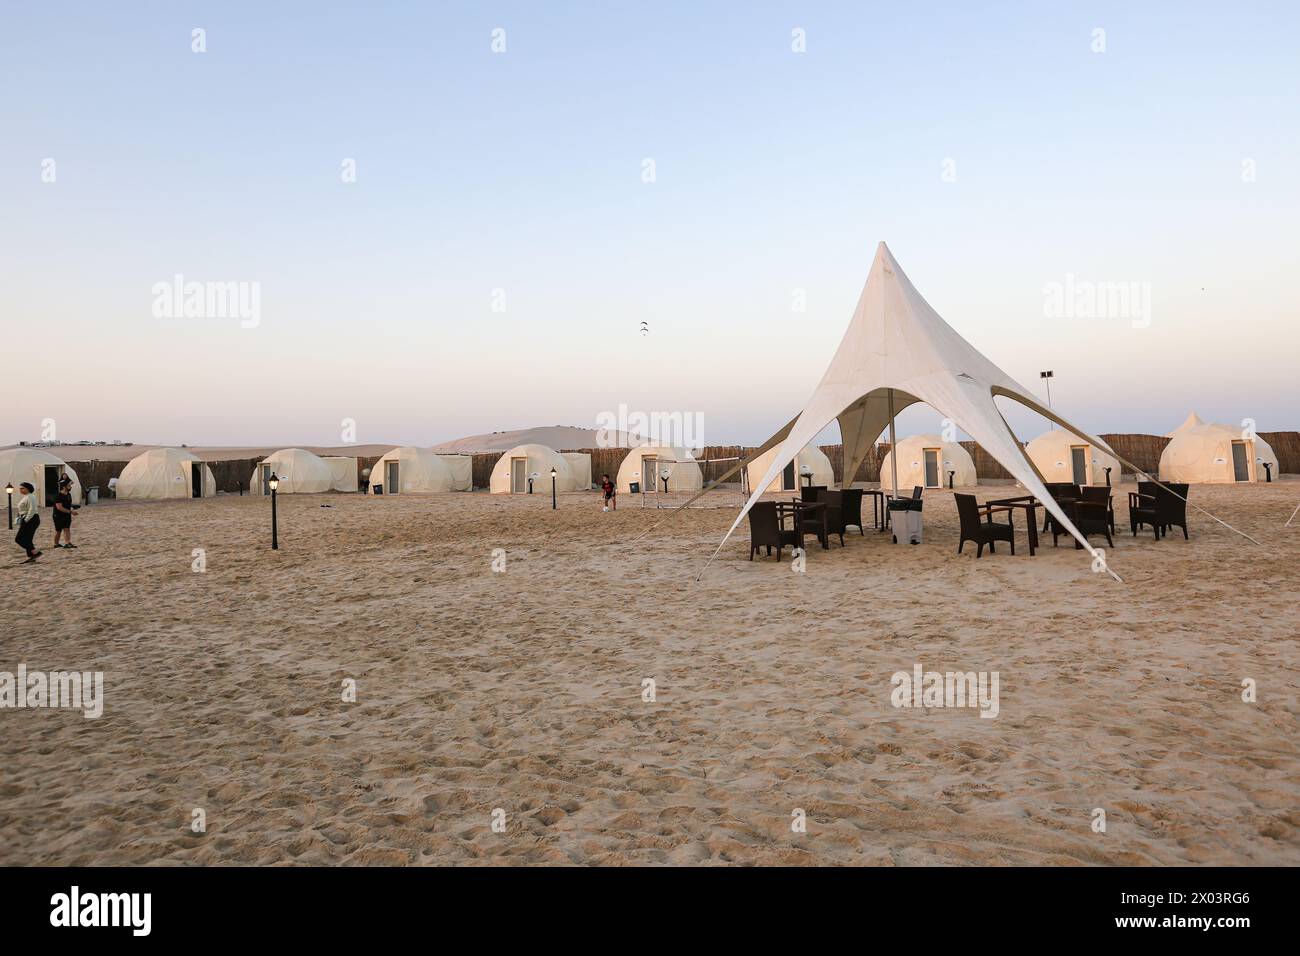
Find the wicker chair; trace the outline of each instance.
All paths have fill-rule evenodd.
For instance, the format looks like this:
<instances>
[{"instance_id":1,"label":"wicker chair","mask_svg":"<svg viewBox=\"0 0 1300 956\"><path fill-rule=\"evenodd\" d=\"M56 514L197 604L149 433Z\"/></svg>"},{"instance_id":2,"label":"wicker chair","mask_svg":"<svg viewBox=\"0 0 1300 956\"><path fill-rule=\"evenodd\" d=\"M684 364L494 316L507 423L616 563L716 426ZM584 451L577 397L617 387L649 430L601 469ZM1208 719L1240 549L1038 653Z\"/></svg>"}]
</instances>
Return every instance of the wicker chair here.
<instances>
[{"instance_id":1,"label":"wicker chair","mask_svg":"<svg viewBox=\"0 0 1300 956\"><path fill-rule=\"evenodd\" d=\"M1151 525L1157 539L1167 534L1169 526L1179 526L1184 532L1185 540L1189 539L1186 515L1186 499L1189 489L1188 484L1168 484L1164 487L1152 482L1141 482L1137 493L1129 492L1129 514L1132 534L1136 536L1138 528L1144 525Z\"/></svg>"},{"instance_id":2,"label":"wicker chair","mask_svg":"<svg viewBox=\"0 0 1300 956\"><path fill-rule=\"evenodd\" d=\"M777 503L773 501L759 501L750 509L749 516L751 539L750 561L761 547L766 547L769 557L775 546L777 562L781 561L781 551L784 546L802 547L802 534L797 530L783 528L777 509Z\"/></svg>"},{"instance_id":3,"label":"wicker chair","mask_svg":"<svg viewBox=\"0 0 1300 956\"><path fill-rule=\"evenodd\" d=\"M817 500L825 503L827 537L834 535L838 536L842 547L844 545L845 522L843 513L842 500L843 492L836 490L822 489L819 494Z\"/></svg>"},{"instance_id":4,"label":"wicker chair","mask_svg":"<svg viewBox=\"0 0 1300 956\"><path fill-rule=\"evenodd\" d=\"M1104 535L1110 547L1114 547L1108 511L1108 503L1104 501L1093 501L1081 499L1073 501L1057 501L1076 528L1085 539L1091 535L1097 534ZM1055 516L1049 514L1048 521L1049 529L1053 536L1053 546L1057 545L1059 536L1070 534ZM1076 540L1075 549L1082 549L1083 545Z\"/></svg>"},{"instance_id":5,"label":"wicker chair","mask_svg":"<svg viewBox=\"0 0 1300 956\"><path fill-rule=\"evenodd\" d=\"M850 526L858 526L861 535L865 536L862 518L862 502L864 495L863 489L850 489L841 490L842 503L841 507L843 523L846 528Z\"/></svg>"},{"instance_id":6,"label":"wicker chair","mask_svg":"<svg viewBox=\"0 0 1300 956\"><path fill-rule=\"evenodd\" d=\"M1065 483L1056 482L1043 484L1051 496L1060 503L1078 499L1080 495L1080 486L1073 483ZM1050 531L1050 513L1045 513L1043 532ZM1068 510L1064 503L1061 508Z\"/></svg>"},{"instance_id":7,"label":"wicker chair","mask_svg":"<svg viewBox=\"0 0 1300 956\"><path fill-rule=\"evenodd\" d=\"M811 503L815 502L819 500L818 496L820 492L827 490L827 486L800 486L800 495L801 501Z\"/></svg>"},{"instance_id":8,"label":"wicker chair","mask_svg":"<svg viewBox=\"0 0 1300 956\"><path fill-rule=\"evenodd\" d=\"M1082 501L1100 503L1106 504L1108 524L1111 533L1115 534L1115 523L1113 503L1113 497L1110 486L1082 486L1080 490Z\"/></svg>"},{"instance_id":9,"label":"wicker chair","mask_svg":"<svg viewBox=\"0 0 1300 956\"><path fill-rule=\"evenodd\" d=\"M986 544L991 553L995 553L995 542L1005 541L1010 545L1011 555L1015 555L1014 534L1011 509L1007 509L1008 519L1006 523L992 521L992 511L997 506L987 505L979 505L975 496L966 494L954 494L960 520L960 540L957 554L961 554L965 542L969 540L977 543L977 559L981 557ZM987 520L981 521L981 513Z\"/></svg>"}]
</instances>

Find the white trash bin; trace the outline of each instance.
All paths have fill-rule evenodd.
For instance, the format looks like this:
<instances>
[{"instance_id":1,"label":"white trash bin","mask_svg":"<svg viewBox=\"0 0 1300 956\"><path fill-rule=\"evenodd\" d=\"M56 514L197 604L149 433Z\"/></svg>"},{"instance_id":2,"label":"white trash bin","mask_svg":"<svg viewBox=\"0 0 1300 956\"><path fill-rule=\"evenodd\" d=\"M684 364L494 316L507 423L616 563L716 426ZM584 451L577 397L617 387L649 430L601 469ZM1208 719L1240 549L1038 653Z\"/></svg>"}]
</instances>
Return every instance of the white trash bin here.
<instances>
[{"instance_id":1,"label":"white trash bin","mask_svg":"<svg viewBox=\"0 0 1300 956\"><path fill-rule=\"evenodd\" d=\"M922 512L918 510L891 510L890 517L893 530L893 537L894 543L903 543L918 544L922 543Z\"/></svg>"}]
</instances>

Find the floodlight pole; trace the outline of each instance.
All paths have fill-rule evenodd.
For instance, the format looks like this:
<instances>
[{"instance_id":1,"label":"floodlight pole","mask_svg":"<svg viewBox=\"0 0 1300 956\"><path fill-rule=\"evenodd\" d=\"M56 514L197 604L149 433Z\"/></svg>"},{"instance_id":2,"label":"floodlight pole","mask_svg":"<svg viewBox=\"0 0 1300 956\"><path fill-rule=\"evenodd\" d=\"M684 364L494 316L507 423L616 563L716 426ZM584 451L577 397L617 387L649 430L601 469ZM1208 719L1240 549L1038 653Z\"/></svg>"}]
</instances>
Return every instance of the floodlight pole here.
<instances>
[{"instance_id":1,"label":"floodlight pole","mask_svg":"<svg viewBox=\"0 0 1300 956\"><path fill-rule=\"evenodd\" d=\"M1050 394L1050 382L1054 375L1053 370L1040 371L1040 379L1044 380L1046 385L1047 402L1049 406L1049 410L1052 410L1052 406ZM1054 430L1055 424L1049 418L1049 430Z\"/></svg>"}]
</instances>

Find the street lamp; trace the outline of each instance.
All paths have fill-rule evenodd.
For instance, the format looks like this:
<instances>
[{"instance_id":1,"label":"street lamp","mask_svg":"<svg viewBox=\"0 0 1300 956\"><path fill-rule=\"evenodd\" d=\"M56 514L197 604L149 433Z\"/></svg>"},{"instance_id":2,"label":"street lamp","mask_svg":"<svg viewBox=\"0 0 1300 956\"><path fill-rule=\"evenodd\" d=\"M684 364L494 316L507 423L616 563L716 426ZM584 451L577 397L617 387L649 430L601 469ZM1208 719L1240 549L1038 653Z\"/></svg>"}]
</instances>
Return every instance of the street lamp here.
<instances>
[{"instance_id":1,"label":"street lamp","mask_svg":"<svg viewBox=\"0 0 1300 956\"><path fill-rule=\"evenodd\" d=\"M271 492L272 520L272 550L278 550L277 504L277 492L279 481L278 476L273 472L267 482Z\"/></svg>"},{"instance_id":2,"label":"street lamp","mask_svg":"<svg viewBox=\"0 0 1300 956\"><path fill-rule=\"evenodd\" d=\"M801 477L805 479L807 483L807 487L811 487L814 474L811 468L805 464L800 469Z\"/></svg>"},{"instance_id":3,"label":"street lamp","mask_svg":"<svg viewBox=\"0 0 1300 956\"><path fill-rule=\"evenodd\" d=\"M664 485L664 493L666 494L668 490L668 485L671 475L671 471L667 466L660 470L660 477Z\"/></svg>"},{"instance_id":4,"label":"street lamp","mask_svg":"<svg viewBox=\"0 0 1300 956\"><path fill-rule=\"evenodd\" d=\"M1045 381L1047 392L1047 399L1050 411L1052 408L1050 393L1050 381L1054 376L1054 372L1051 370L1040 371L1040 379ZM1054 429L1054 422L1049 421L1050 428Z\"/></svg>"},{"instance_id":5,"label":"street lamp","mask_svg":"<svg viewBox=\"0 0 1300 956\"><path fill-rule=\"evenodd\" d=\"M11 531L13 527L12 506L12 497L15 490L11 482L7 482L5 489L7 498L8 522L8 527Z\"/></svg>"},{"instance_id":6,"label":"street lamp","mask_svg":"<svg viewBox=\"0 0 1300 956\"><path fill-rule=\"evenodd\" d=\"M554 511L557 507L556 497L557 475L557 470L553 467L550 472L550 474L552 481L552 496L553 500L552 505Z\"/></svg>"}]
</instances>

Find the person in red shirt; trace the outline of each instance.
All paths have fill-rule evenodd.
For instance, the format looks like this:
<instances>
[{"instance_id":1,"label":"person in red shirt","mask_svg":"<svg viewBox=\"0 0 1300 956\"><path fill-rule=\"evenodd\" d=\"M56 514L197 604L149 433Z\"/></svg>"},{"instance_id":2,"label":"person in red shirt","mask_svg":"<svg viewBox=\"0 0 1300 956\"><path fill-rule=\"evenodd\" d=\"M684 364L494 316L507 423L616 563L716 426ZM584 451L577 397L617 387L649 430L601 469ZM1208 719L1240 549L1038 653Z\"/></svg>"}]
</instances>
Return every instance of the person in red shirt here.
<instances>
[{"instance_id":1,"label":"person in red shirt","mask_svg":"<svg viewBox=\"0 0 1300 956\"><path fill-rule=\"evenodd\" d=\"M616 510L616 488L608 474L603 474L601 486L604 496L604 507L603 509L606 513L612 509Z\"/></svg>"}]
</instances>

